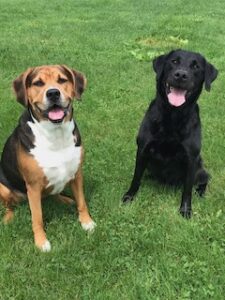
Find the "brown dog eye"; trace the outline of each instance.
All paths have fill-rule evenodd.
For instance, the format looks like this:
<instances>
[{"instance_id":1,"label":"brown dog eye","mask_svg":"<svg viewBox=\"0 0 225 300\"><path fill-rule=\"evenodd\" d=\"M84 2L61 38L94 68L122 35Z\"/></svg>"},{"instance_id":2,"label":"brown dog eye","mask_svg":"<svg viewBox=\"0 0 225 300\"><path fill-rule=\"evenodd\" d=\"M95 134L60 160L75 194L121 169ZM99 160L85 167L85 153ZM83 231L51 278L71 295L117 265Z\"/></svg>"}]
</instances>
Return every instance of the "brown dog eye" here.
<instances>
[{"instance_id":1,"label":"brown dog eye","mask_svg":"<svg viewBox=\"0 0 225 300\"><path fill-rule=\"evenodd\" d=\"M68 81L66 78L59 78L58 81L59 84L62 84Z\"/></svg>"},{"instance_id":2,"label":"brown dog eye","mask_svg":"<svg viewBox=\"0 0 225 300\"><path fill-rule=\"evenodd\" d=\"M34 85L39 87L44 86L44 82L41 80L36 80L38 81L34 81L33 84Z\"/></svg>"}]
</instances>

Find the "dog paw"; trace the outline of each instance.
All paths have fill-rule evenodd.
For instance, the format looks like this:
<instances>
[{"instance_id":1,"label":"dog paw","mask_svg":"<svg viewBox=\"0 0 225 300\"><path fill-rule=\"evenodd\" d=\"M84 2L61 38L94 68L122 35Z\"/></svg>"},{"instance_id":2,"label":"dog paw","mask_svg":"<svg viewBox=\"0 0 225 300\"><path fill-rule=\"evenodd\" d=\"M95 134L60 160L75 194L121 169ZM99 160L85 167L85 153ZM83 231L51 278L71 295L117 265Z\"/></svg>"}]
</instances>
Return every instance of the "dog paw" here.
<instances>
[{"instance_id":1,"label":"dog paw","mask_svg":"<svg viewBox=\"0 0 225 300\"><path fill-rule=\"evenodd\" d=\"M7 210L3 218L3 224L6 224L4 225L8 224L13 220L14 216L14 212L11 210Z\"/></svg>"},{"instance_id":2,"label":"dog paw","mask_svg":"<svg viewBox=\"0 0 225 300\"><path fill-rule=\"evenodd\" d=\"M91 221L87 223L81 223L82 228L86 231L91 232L93 232L96 226L97 226L95 222L93 221Z\"/></svg>"},{"instance_id":3,"label":"dog paw","mask_svg":"<svg viewBox=\"0 0 225 300\"><path fill-rule=\"evenodd\" d=\"M198 185L195 191L196 191L197 194L201 197L203 197L205 195L206 189L206 184L201 184L203 185Z\"/></svg>"},{"instance_id":4,"label":"dog paw","mask_svg":"<svg viewBox=\"0 0 225 300\"><path fill-rule=\"evenodd\" d=\"M48 240L44 240L46 241L40 246L37 247L42 251L40 252L50 252L51 250L51 245L49 241Z\"/></svg>"},{"instance_id":5,"label":"dog paw","mask_svg":"<svg viewBox=\"0 0 225 300\"><path fill-rule=\"evenodd\" d=\"M127 204L133 201L133 196L126 193L122 198L122 202L125 204Z\"/></svg>"},{"instance_id":6,"label":"dog paw","mask_svg":"<svg viewBox=\"0 0 225 300\"><path fill-rule=\"evenodd\" d=\"M182 216L183 217L187 219L190 219L191 218L192 212L191 208L180 208L180 210L179 211Z\"/></svg>"}]
</instances>

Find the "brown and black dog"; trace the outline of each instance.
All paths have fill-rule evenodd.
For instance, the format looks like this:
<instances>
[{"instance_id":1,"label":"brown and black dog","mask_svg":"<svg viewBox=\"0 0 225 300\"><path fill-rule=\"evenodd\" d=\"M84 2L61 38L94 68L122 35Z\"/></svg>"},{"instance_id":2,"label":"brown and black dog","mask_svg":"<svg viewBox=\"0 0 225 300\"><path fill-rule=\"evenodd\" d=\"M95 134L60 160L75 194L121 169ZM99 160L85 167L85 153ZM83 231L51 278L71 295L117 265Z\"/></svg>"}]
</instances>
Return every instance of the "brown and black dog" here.
<instances>
[{"instance_id":1,"label":"brown and black dog","mask_svg":"<svg viewBox=\"0 0 225 300\"><path fill-rule=\"evenodd\" d=\"M81 144L81 137L76 123L73 117L73 110L72 103L73 98L80 99L82 93L86 85L86 79L84 75L63 65L53 65L30 68L22 74L12 83L18 100L26 109L20 119L18 125L8 139L4 147L1 159L0 170L0 197L6 209L6 213L4 217L4 222L7 223L13 218L13 206L22 198L27 197L29 202L32 218L32 225L35 243L37 247L43 251L50 251L51 247L43 228L43 223L41 202L41 198L48 195L55 195L64 202L71 202L70 198L60 195L66 185L70 184L76 202L79 215L79 220L83 228L90 231L94 229L95 224L89 214L83 191L83 180L81 167L83 159L83 148Z\"/></svg>"}]
</instances>

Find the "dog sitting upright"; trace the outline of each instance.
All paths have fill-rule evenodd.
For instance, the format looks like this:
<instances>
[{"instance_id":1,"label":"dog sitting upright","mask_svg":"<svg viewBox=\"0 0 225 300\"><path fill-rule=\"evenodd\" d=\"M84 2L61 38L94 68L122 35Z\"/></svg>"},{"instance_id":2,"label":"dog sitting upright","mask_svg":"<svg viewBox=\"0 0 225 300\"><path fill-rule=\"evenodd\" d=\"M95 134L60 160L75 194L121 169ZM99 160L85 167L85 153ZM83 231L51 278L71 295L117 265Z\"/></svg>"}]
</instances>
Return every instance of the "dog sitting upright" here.
<instances>
[{"instance_id":1,"label":"dog sitting upright","mask_svg":"<svg viewBox=\"0 0 225 300\"><path fill-rule=\"evenodd\" d=\"M142 122L137 139L138 146L136 160L136 165L132 182L128 191L123 197L123 202L128 202L132 200L139 188L141 179L145 169L149 169L151 176L164 183L175 185L183 184L183 190L180 208L180 213L185 217L189 218L191 214L192 186L197 185L196 189L200 196L204 194L208 181L208 174L204 169L200 154L201 146L201 129L198 104L196 103L205 82L205 89L209 92L211 84L216 78L218 73L214 66L207 62L203 56L197 53L181 50L175 50L165 55L161 55L153 61L153 67L156 73L157 85L157 92L155 100L151 103Z\"/></svg>"},{"instance_id":2,"label":"dog sitting upright","mask_svg":"<svg viewBox=\"0 0 225 300\"><path fill-rule=\"evenodd\" d=\"M81 143L81 139L77 125L73 117L73 112L72 101L74 97L79 99L86 85L86 79L84 75L63 65L53 65L30 68L22 74L12 83L18 100L26 109L19 121L18 125L8 139L4 147L1 159L0 172L0 197L6 209L6 213L4 217L5 224L13 218L13 207L18 200L26 195L28 199L31 211L33 232L36 246L43 251L50 251L51 247L49 242L46 237L43 227L41 200L42 196L55 195L63 201L68 202L72 200L64 196L60 195L66 185L70 184L76 202L79 215L79 220L82 226L85 230L92 230L95 225L89 214L85 200L83 190L83 181L81 168L83 157L83 149Z\"/></svg>"}]
</instances>

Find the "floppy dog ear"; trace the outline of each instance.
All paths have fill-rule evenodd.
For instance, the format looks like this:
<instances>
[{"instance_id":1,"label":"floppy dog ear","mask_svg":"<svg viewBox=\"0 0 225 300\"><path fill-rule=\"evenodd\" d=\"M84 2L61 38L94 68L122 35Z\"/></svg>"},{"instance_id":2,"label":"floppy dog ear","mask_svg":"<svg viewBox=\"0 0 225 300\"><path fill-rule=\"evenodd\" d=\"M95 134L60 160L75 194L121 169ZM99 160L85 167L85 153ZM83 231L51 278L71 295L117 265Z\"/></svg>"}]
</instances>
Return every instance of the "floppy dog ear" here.
<instances>
[{"instance_id":1,"label":"floppy dog ear","mask_svg":"<svg viewBox=\"0 0 225 300\"><path fill-rule=\"evenodd\" d=\"M166 55L161 55L159 56L153 60L153 68L155 72L157 75L156 79L158 80L160 77L163 71L163 69L165 61Z\"/></svg>"},{"instance_id":2,"label":"floppy dog ear","mask_svg":"<svg viewBox=\"0 0 225 300\"><path fill-rule=\"evenodd\" d=\"M79 100L81 99L81 96L83 92L86 87L87 83L87 79L86 79L85 75L80 72L69 68L65 65L62 65L63 68L67 74L72 80L74 85L75 98Z\"/></svg>"},{"instance_id":3,"label":"floppy dog ear","mask_svg":"<svg viewBox=\"0 0 225 300\"><path fill-rule=\"evenodd\" d=\"M211 87L211 83L215 80L218 74L218 70L211 64L206 61L205 70L205 89L209 92Z\"/></svg>"},{"instance_id":4,"label":"floppy dog ear","mask_svg":"<svg viewBox=\"0 0 225 300\"><path fill-rule=\"evenodd\" d=\"M17 98L17 101L21 104L26 107L28 104L27 92L26 90L28 77L31 73L33 69L31 68L28 69L13 81L13 88Z\"/></svg>"},{"instance_id":5,"label":"floppy dog ear","mask_svg":"<svg viewBox=\"0 0 225 300\"><path fill-rule=\"evenodd\" d=\"M79 101L81 98L81 96L84 91L84 88L85 90L87 84L87 80L84 74L81 73L75 70L72 70L73 73L75 78L75 96Z\"/></svg>"}]
</instances>

